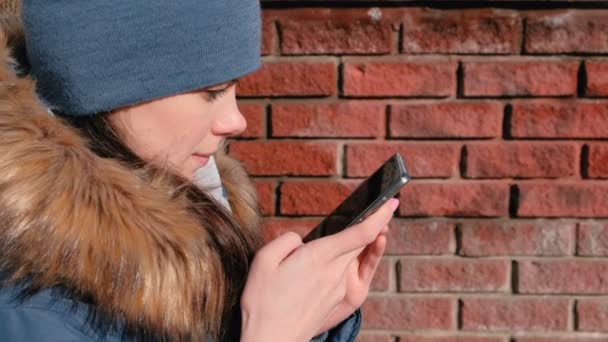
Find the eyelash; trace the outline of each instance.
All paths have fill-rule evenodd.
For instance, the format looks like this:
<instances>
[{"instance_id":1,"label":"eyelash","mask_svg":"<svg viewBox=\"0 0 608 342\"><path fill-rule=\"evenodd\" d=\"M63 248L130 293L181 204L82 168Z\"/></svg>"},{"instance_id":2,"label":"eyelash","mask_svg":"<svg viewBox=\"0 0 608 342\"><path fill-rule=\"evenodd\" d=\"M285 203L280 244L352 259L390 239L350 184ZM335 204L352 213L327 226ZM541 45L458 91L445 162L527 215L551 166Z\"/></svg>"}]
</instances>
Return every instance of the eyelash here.
<instances>
[{"instance_id":1,"label":"eyelash","mask_svg":"<svg viewBox=\"0 0 608 342\"><path fill-rule=\"evenodd\" d=\"M221 97L227 93L227 87L226 89L214 90L208 90L206 91L209 95L212 101L217 99Z\"/></svg>"}]
</instances>

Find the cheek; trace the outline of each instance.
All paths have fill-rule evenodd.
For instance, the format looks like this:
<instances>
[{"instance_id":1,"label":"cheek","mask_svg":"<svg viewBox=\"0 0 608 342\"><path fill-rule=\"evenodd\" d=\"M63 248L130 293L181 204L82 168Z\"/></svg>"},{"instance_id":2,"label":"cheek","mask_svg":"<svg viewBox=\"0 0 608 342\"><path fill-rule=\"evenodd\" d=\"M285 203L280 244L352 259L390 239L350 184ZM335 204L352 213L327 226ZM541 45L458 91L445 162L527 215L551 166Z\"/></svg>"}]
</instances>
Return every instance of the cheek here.
<instances>
[{"instance_id":1,"label":"cheek","mask_svg":"<svg viewBox=\"0 0 608 342\"><path fill-rule=\"evenodd\" d=\"M183 117L179 118L175 117L171 120L166 120L167 116L160 117L156 120L147 120L136 125L132 125L128 131L127 136L127 143L134 151L138 155L145 160L158 163L162 165L169 163L181 170L184 163L188 162L192 153L196 152L209 131L209 126L202 122Z\"/></svg>"},{"instance_id":2,"label":"cheek","mask_svg":"<svg viewBox=\"0 0 608 342\"><path fill-rule=\"evenodd\" d=\"M145 160L160 163L168 161L173 162L170 157L175 153L169 150L177 139L172 136L172 129L159 130L152 127L139 127L138 129L134 130L129 134L130 138L128 139L130 147L134 150L134 152Z\"/></svg>"},{"instance_id":3,"label":"cheek","mask_svg":"<svg viewBox=\"0 0 608 342\"><path fill-rule=\"evenodd\" d=\"M155 146L156 154L165 156L171 163L181 169L184 163L188 162L192 154L200 151L202 145L209 132L209 127L202 122L198 122L195 120L184 120L179 122L173 122L171 126L166 126L155 135L160 139L151 139L157 141L151 141L150 145Z\"/></svg>"},{"instance_id":4,"label":"cheek","mask_svg":"<svg viewBox=\"0 0 608 342\"><path fill-rule=\"evenodd\" d=\"M210 126L205 120L201 120L200 114L196 116L186 119L174 124L171 132L165 132L165 143L168 147L166 156L169 162L177 168L181 174L187 178L191 178L197 169L201 166L200 160L192 156L193 153L203 153L209 151L211 142L213 138L210 130Z\"/></svg>"},{"instance_id":5,"label":"cheek","mask_svg":"<svg viewBox=\"0 0 608 342\"><path fill-rule=\"evenodd\" d=\"M138 155L145 160L163 166L167 166L182 170L191 168L193 161L192 154L198 152L206 152L210 150L204 141L213 141L211 130L211 116L205 114L210 113L210 105L203 101L199 94L185 94L155 101L124 111L115 112L110 118L119 129L128 146Z\"/></svg>"}]
</instances>

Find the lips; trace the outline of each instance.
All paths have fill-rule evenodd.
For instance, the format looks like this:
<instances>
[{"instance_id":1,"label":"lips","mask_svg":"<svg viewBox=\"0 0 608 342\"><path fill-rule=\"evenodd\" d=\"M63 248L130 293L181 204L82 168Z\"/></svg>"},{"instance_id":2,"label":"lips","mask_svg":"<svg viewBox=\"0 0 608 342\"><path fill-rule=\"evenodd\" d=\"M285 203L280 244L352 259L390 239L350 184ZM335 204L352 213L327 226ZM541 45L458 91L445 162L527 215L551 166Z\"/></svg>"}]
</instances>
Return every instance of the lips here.
<instances>
[{"instance_id":1,"label":"lips","mask_svg":"<svg viewBox=\"0 0 608 342\"><path fill-rule=\"evenodd\" d=\"M192 155L199 165L201 167L207 164L212 154L204 154L196 153Z\"/></svg>"},{"instance_id":2,"label":"lips","mask_svg":"<svg viewBox=\"0 0 608 342\"><path fill-rule=\"evenodd\" d=\"M208 158L212 156L214 154L212 153L208 153L210 154L204 153L195 153L192 155L200 157L204 157Z\"/></svg>"}]
</instances>

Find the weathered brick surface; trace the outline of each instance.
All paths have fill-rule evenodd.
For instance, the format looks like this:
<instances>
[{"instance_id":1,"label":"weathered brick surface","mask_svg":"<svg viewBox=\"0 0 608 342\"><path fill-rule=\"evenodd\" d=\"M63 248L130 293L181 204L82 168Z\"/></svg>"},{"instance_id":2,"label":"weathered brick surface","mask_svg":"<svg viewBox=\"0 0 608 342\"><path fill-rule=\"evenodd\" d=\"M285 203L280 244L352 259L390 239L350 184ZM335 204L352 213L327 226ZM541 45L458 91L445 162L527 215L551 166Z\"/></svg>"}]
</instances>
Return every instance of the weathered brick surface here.
<instances>
[{"instance_id":1,"label":"weathered brick surface","mask_svg":"<svg viewBox=\"0 0 608 342\"><path fill-rule=\"evenodd\" d=\"M262 67L252 74L239 76L240 109L249 124L242 137L229 142L229 154L242 161L252 177L264 222L261 233L267 242L290 230L304 236L387 158L398 151L403 156L413 180L399 192L400 206L389 226L386 249L370 287L371 295L363 305L363 329L356 341L373 342L608 342L608 113L608 8L596 1L551 1L531 7L517 1L477 3L444 0L443 4L389 0L315 1L262 0Z\"/></svg>"},{"instance_id":2,"label":"weathered brick surface","mask_svg":"<svg viewBox=\"0 0 608 342\"><path fill-rule=\"evenodd\" d=\"M432 61L419 60L413 61L385 60L379 61L364 61L356 59L347 59L343 68L343 85L344 95L351 97L412 97L416 96L423 97L446 97L454 94L456 89L456 63L442 60Z\"/></svg>"}]
</instances>

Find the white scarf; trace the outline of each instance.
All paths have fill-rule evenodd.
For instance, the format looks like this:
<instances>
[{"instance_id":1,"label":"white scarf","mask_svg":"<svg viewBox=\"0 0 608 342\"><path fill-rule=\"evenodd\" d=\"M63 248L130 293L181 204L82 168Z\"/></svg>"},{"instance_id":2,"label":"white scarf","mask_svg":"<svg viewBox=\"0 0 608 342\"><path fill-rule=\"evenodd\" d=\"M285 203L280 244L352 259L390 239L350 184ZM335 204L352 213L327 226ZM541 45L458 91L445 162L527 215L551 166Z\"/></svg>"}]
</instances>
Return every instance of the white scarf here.
<instances>
[{"instance_id":1,"label":"white scarf","mask_svg":"<svg viewBox=\"0 0 608 342\"><path fill-rule=\"evenodd\" d=\"M227 199L225 191L222 184L219 172L217 165L213 156L211 156L208 162L205 166L200 168L195 172L194 179L194 183L198 185L203 188L208 189L207 193L214 197L218 202L222 204L231 212L231 209Z\"/></svg>"}]
</instances>

